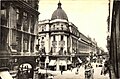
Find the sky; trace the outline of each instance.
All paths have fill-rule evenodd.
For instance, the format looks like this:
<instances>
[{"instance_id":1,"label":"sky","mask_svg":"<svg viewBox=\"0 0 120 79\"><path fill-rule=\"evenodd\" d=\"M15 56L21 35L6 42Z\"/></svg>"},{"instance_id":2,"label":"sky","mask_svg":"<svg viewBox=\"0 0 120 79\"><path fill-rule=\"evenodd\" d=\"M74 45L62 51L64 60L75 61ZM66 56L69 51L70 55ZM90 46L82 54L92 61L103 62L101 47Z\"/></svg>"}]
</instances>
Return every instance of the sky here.
<instances>
[{"instance_id":1,"label":"sky","mask_svg":"<svg viewBox=\"0 0 120 79\"><path fill-rule=\"evenodd\" d=\"M78 27L79 31L85 35L86 36L90 36L91 38L95 38L96 41L99 47L101 47L105 50L103 51L107 51L106 47L107 43L107 39L106 41L107 35L107 25L108 9L108 0L60 0L60 1L62 4L62 8L66 13L68 17L69 22L71 22ZM39 11L40 13L39 18L39 22L40 20L51 19L52 13L57 9L59 0L40 0L39 5Z\"/></svg>"}]
</instances>

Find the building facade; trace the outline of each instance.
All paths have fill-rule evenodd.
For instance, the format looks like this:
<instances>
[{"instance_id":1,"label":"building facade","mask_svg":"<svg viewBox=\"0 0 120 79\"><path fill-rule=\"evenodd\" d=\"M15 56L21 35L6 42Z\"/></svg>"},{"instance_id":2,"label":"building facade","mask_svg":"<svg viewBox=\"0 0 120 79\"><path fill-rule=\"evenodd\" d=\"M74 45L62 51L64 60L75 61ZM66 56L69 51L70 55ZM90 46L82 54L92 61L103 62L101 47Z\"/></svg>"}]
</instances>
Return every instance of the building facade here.
<instances>
[{"instance_id":1,"label":"building facade","mask_svg":"<svg viewBox=\"0 0 120 79\"><path fill-rule=\"evenodd\" d=\"M41 59L43 59L45 60L41 60L41 64L46 67L48 67L53 70L65 70L69 69L71 65L72 65L76 66L78 61L79 64L78 58L79 60L81 56L89 56L90 52L96 53L96 51L97 43L89 38L85 36L85 35L80 32L79 31L78 29L73 23L69 22L67 15L64 10L63 10L61 6L62 5L59 1L57 9L53 12L51 19L40 21L38 27L38 33L39 31L38 37L38 41L40 48L39 46L39 51L41 55Z\"/></svg>"},{"instance_id":2,"label":"building facade","mask_svg":"<svg viewBox=\"0 0 120 79\"><path fill-rule=\"evenodd\" d=\"M112 1L109 0L109 9L108 24L108 33L109 33L107 38L108 44L109 45L107 45L110 57L111 69L111 79L119 79L120 77L120 1L116 0L110 0Z\"/></svg>"},{"instance_id":3,"label":"building facade","mask_svg":"<svg viewBox=\"0 0 120 79\"><path fill-rule=\"evenodd\" d=\"M0 13L1 11L1 18L0 16L1 21L0 28L0 64L0 68L7 67L11 70L14 70L14 67L20 67L20 64L26 63L26 62L30 64L34 67L36 67L32 64L35 64L35 58L38 56L36 52L37 52L36 48L37 40L37 30L38 16L39 14L38 9L38 5L39 1L37 0L6 0L2 0L1 3L1 8ZM28 59L29 57L29 61ZM5 59L7 60L4 60Z\"/></svg>"}]
</instances>

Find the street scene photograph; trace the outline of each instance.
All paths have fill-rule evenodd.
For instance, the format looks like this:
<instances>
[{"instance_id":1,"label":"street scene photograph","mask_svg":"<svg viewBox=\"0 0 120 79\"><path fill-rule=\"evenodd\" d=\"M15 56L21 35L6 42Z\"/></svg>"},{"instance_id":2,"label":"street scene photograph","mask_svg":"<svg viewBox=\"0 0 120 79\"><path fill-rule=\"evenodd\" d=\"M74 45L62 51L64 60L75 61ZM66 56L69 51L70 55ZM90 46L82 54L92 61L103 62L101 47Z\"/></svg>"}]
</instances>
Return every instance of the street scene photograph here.
<instances>
[{"instance_id":1,"label":"street scene photograph","mask_svg":"<svg viewBox=\"0 0 120 79\"><path fill-rule=\"evenodd\" d=\"M1 0L0 3L0 79L120 79L120 0Z\"/></svg>"}]
</instances>

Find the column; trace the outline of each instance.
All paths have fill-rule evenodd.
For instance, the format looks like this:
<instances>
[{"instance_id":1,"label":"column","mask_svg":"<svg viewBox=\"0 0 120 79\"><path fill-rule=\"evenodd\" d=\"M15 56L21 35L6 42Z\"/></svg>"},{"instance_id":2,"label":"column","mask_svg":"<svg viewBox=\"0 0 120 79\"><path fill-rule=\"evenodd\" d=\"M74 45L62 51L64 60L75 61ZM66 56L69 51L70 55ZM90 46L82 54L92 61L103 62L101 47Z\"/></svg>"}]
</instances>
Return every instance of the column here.
<instances>
[{"instance_id":1,"label":"column","mask_svg":"<svg viewBox=\"0 0 120 79\"><path fill-rule=\"evenodd\" d=\"M2 41L1 36L1 25L0 28L0 49L1 47L1 39Z\"/></svg>"},{"instance_id":2,"label":"column","mask_svg":"<svg viewBox=\"0 0 120 79\"><path fill-rule=\"evenodd\" d=\"M70 35L70 41L71 39L70 43L71 41L70 53L71 51L71 59L70 57L72 63L72 53L73 55L72 49L73 45L72 47L72 37Z\"/></svg>"},{"instance_id":3,"label":"column","mask_svg":"<svg viewBox=\"0 0 120 79\"><path fill-rule=\"evenodd\" d=\"M24 36L22 32L21 44L21 55L23 55L23 38Z\"/></svg>"},{"instance_id":4,"label":"column","mask_svg":"<svg viewBox=\"0 0 120 79\"><path fill-rule=\"evenodd\" d=\"M45 48L46 54L49 54L50 50L50 46L49 43L50 45L49 38L49 33L46 34L46 38L45 41L46 39L45 44Z\"/></svg>"},{"instance_id":5,"label":"column","mask_svg":"<svg viewBox=\"0 0 120 79\"><path fill-rule=\"evenodd\" d=\"M56 71L59 71L59 58L57 58L57 59L56 63L57 61L56 67Z\"/></svg>"},{"instance_id":6,"label":"column","mask_svg":"<svg viewBox=\"0 0 120 79\"><path fill-rule=\"evenodd\" d=\"M68 52L67 51L67 36L64 35L64 42L65 40L64 51Z\"/></svg>"},{"instance_id":7,"label":"column","mask_svg":"<svg viewBox=\"0 0 120 79\"><path fill-rule=\"evenodd\" d=\"M59 52L60 48L59 50L59 45L60 35L55 35L57 43L56 50L56 52Z\"/></svg>"}]
</instances>

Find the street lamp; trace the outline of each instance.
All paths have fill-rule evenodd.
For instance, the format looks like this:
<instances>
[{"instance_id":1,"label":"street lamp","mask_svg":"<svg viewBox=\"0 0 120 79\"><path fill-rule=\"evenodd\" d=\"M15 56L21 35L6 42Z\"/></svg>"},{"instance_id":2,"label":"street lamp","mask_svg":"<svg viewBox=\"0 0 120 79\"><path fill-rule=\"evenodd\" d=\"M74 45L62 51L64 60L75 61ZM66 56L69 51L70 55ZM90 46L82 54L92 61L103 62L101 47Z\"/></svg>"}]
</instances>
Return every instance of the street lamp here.
<instances>
[{"instance_id":1,"label":"street lamp","mask_svg":"<svg viewBox=\"0 0 120 79\"><path fill-rule=\"evenodd\" d=\"M48 54L46 54L45 66L46 71L45 78L46 79L47 79L47 65L49 62Z\"/></svg>"}]
</instances>

